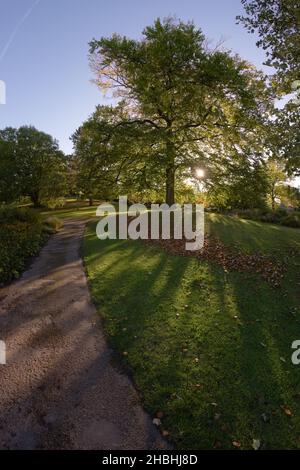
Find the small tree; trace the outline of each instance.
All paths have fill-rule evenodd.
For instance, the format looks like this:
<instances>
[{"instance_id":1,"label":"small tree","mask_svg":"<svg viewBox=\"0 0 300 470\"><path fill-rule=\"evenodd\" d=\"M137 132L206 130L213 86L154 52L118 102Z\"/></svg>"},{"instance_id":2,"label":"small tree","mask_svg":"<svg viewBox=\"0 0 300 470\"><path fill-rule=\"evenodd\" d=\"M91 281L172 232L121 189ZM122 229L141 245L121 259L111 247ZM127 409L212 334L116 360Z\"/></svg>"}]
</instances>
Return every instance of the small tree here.
<instances>
[{"instance_id":1,"label":"small tree","mask_svg":"<svg viewBox=\"0 0 300 470\"><path fill-rule=\"evenodd\" d=\"M277 161L273 159L268 161L267 166L268 188L268 195L270 199L271 206L273 211L276 209L276 203L278 199L281 199L281 197L285 192L285 185L287 180L287 176L284 170L284 166Z\"/></svg>"}]
</instances>

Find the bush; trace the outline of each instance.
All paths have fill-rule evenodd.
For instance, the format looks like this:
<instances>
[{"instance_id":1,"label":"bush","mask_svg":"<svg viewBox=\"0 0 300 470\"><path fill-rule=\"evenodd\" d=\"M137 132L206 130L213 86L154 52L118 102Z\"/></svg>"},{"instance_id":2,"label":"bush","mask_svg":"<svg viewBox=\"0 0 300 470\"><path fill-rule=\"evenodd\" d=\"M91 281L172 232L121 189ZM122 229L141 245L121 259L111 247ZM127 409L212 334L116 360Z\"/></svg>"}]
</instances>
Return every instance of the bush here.
<instances>
[{"instance_id":1,"label":"bush","mask_svg":"<svg viewBox=\"0 0 300 470\"><path fill-rule=\"evenodd\" d=\"M63 223L61 220L56 217L52 216L49 216L44 222L44 231L45 231L50 234L55 233L62 227Z\"/></svg>"},{"instance_id":2,"label":"bush","mask_svg":"<svg viewBox=\"0 0 300 470\"><path fill-rule=\"evenodd\" d=\"M289 213L284 209L278 209L274 211L261 209L255 209L235 210L230 214L241 218L275 224L279 224L285 226L296 228L300 228L300 212L295 212Z\"/></svg>"},{"instance_id":3,"label":"bush","mask_svg":"<svg viewBox=\"0 0 300 470\"><path fill-rule=\"evenodd\" d=\"M7 207L5 208L1 208L0 211L0 224L6 223L25 222L32 224L39 223L40 223L40 218L39 214L29 209L11 208Z\"/></svg>"},{"instance_id":4,"label":"bush","mask_svg":"<svg viewBox=\"0 0 300 470\"><path fill-rule=\"evenodd\" d=\"M281 225L282 225L294 228L300 228L300 214L298 213L292 213L288 215L281 220Z\"/></svg>"},{"instance_id":5,"label":"bush","mask_svg":"<svg viewBox=\"0 0 300 470\"><path fill-rule=\"evenodd\" d=\"M42 200L42 205L48 208L49 209L57 209L62 208L64 207L66 202L65 199L66 198L61 197L59 198L49 198L45 200Z\"/></svg>"},{"instance_id":6,"label":"bush","mask_svg":"<svg viewBox=\"0 0 300 470\"><path fill-rule=\"evenodd\" d=\"M7 282L18 277L25 268L26 260L37 253L45 240L48 238L43 229L43 225L40 216L32 211L28 210L13 208L0 209L0 283Z\"/></svg>"},{"instance_id":7,"label":"bush","mask_svg":"<svg viewBox=\"0 0 300 470\"><path fill-rule=\"evenodd\" d=\"M260 221L268 212L267 210L257 209L259 208L255 209L243 209L231 211L231 215L235 215L241 218L255 220Z\"/></svg>"}]
</instances>

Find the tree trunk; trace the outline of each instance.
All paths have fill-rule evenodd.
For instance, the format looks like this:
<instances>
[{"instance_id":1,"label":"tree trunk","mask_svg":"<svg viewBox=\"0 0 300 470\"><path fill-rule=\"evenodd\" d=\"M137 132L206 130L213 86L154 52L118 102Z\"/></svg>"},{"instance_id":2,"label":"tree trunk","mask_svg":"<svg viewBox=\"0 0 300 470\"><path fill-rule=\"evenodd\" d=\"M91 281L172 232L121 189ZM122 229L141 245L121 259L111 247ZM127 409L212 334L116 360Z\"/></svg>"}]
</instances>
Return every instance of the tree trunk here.
<instances>
[{"instance_id":1,"label":"tree trunk","mask_svg":"<svg viewBox=\"0 0 300 470\"><path fill-rule=\"evenodd\" d=\"M170 206L174 204L175 202L175 170L173 166L171 166L167 168L166 173L166 203Z\"/></svg>"},{"instance_id":2,"label":"tree trunk","mask_svg":"<svg viewBox=\"0 0 300 470\"><path fill-rule=\"evenodd\" d=\"M166 164L167 164L166 169L166 203L170 206L175 203L175 159L176 151L172 139L171 123L168 123L168 137L166 143L166 155L167 159Z\"/></svg>"},{"instance_id":3,"label":"tree trunk","mask_svg":"<svg viewBox=\"0 0 300 470\"><path fill-rule=\"evenodd\" d=\"M173 165L170 165L166 170L166 203L170 206L174 204L175 202L175 169Z\"/></svg>"},{"instance_id":4,"label":"tree trunk","mask_svg":"<svg viewBox=\"0 0 300 470\"><path fill-rule=\"evenodd\" d=\"M89 199L89 206L93 206L93 202L94 202L92 197L89 197L88 201Z\"/></svg>"},{"instance_id":5,"label":"tree trunk","mask_svg":"<svg viewBox=\"0 0 300 470\"><path fill-rule=\"evenodd\" d=\"M38 193L35 193L30 195L31 200L34 206L34 208L38 208L41 207L41 203L40 202Z\"/></svg>"},{"instance_id":6,"label":"tree trunk","mask_svg":"<svg viewBox=\"0 0 300 470\"><path fill-rule=\"evenodd\" d=\"M272 186L271 194L272 210L274 213L275 209L275 185Z\"/></svg>"}]
</instances>

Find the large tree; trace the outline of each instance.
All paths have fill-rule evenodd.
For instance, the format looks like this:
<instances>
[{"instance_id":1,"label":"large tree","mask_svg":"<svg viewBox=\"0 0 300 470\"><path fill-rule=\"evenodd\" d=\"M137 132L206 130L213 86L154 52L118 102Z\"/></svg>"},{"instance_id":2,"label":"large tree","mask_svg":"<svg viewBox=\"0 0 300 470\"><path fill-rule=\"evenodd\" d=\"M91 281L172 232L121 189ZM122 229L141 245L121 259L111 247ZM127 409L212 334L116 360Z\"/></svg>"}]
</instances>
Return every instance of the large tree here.
<instances>
[{"instance_id":1,"label":"large tree","mask_svg":"<svg viewBox=\"0 0 300 470\"><path fill-rule=\"evenodd\" d=\"M166 197L167 204L173 204L175 199L175 175L188 168L193 168L204 163L212 153L226 152L226 148L253 148L262 143L259 139L270 109L270 102L263 77L253 66L228 52L224 51L207 49L204 34L192 24L170 19L159 20L145 29L141 40L134 40L115 35L90 42L91 62L96 75L96 81L100 88L113 90L115 96L122 98L129 115L115 126L125 130L132 127L139 128L144 136L144 144L140 148L148 148L145 154L153 157L155 167L164 173Z\"/></svg>"},{"instance_id":2,"label":"large tree","mask_svg":"<svg viewBox=\"0 0 300 470\"><path fill-rule=\"evenodd\" d=\"M35 207L41 206L41 201L58 197L64 195L66 181L65 176L66 164L64 155L59 149L58 144L51 136L30 126L23 126L18 129L6 128L0 132L0 148L5 149L1 157L0 173L2 184L1 199L6 202L21 196L29 196Z\"/></svg>"},{"instance_id":3,"label":"large tree","mask_svg":"<svg viewBox=\"0 0 300 470\"><path fill-rule=\"evenodd\" d=\"M0 202L11 202L19 198L21 194L21 190L18 178L17 177L17 167L16 142L17 136L17 130L12 128L7 128L0 131Z\"/></svg>"},{"instance_id":4,"label":"large tree","mask_svg":"<svg viewBox=\"0 0 300 470\"><path fill-rule=\"evenodd\" d=\"M74 148L73 165L77 170L77 191L82 193L84 197L88 198L91 206L95 198L112 198L121 193L129 194L130 190L144 189L151 186L149 174L152 182L156 171L153 166L150 171L149 166L152 160L147 153L149 149L143 145L147 136L138 125L125 126L121 125L129 119L124 103L120 102L117 106L97 106L95 112L76 131L72 137Z\"/></svg>"},{"instance_id":5,"label":"large tree","mask_svg":"<svg viewBox=\"0 0 300 470\"><path fill-rule=\"evenodd\" d=\"M279 97L286 93L295 92L296 96L281 109L277 111L277 118L273 123L273 132L272 145L277 158L280 156L285 163L289 175L299 175L300 161L300 136L299 132L300 126L300 102L299 98L300 88L300 0L242 0L247 16L241 16L237 19L244 24L250 33L258 32L259 38L257 45L265 50L267 57L266 64L275 67L276 73L272 78L272 84L277 91Z\"/></svg>"},{"instance_id":6,"label":"large tree","mask_svg":"<svg viewBox=\"0 0 300 470\"><path fill-rule=\"evenodd\" d=\"M267 55L267 59L266 64L275 67L278 71L283 81L290 87L293 80L300 79L300 0L241 0L246 12L246 16L239 16L238 20L242 22L251 33L258 32L259 38L257 45L265 50Z\"/></svg>"}]
</instances>

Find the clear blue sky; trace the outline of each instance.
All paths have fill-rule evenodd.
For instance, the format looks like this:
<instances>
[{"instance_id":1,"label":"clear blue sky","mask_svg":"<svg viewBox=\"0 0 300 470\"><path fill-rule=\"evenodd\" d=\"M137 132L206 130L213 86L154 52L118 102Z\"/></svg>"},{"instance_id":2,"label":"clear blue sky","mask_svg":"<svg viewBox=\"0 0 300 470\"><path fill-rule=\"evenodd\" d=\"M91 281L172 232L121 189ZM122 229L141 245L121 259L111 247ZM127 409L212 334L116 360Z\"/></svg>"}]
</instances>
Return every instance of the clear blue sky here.
<instances>
[{"instance_id":1,"label":"clear blue sky","mask_svg":"<svg viewBox=\"0 0 300 470\"><path fill-rule=\"evenodd\" d=\"M255 36L249 35L243 27L235 24L235 16L243 11L240 0L109 0L0 0L1 27L0 32L0 80L6 81L7 93L7 105L0 105L0 127L31 124L57 138L63 150L69 154L73 149L69 137L75 130L92 112L96 104L105 102L103 96L91 82L92 77L87 58L89 41L94 37L108 36L115 32L136 38L140 37L142 29L156 18L174 15L183 20L193 20L210 39L217 41L221 38L226 39L225 46L262 68L264 53L255 46Z\"/></svg>"}]
</instances>

